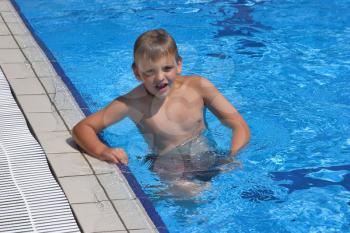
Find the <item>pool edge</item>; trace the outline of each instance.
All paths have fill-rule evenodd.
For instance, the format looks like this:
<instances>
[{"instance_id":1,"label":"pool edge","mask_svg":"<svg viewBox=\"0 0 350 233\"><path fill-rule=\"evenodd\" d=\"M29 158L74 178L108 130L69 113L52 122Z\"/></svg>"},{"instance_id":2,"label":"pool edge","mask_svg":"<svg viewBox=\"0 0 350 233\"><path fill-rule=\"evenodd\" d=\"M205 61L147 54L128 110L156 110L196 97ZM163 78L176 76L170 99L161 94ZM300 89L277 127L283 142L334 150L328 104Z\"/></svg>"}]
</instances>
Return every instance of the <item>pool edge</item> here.
<instances>
[{"instance_id":1,"label":"pool edge","mask_svg":"<svg viewBox=\"0 0 350 233\"><path fill-rule=\"evenodd\" d=\"M91 114L86 104L74 86L66 75L64 71L56 60L51 52L36 34L35 32L26 18L22 13L19 6L15 0L9 0L9 1L17 12L21 19L32 36L41 49L45 54L48 60L53 67L55 71L62 80L70 92L74 100L80 108L80 109L84 114L86 116ZM134 193L154 225L159 232L169 232L163 221L159 215L156 211L153 205L147 196L143 191L140 185L128 167L123 165L118 165L118 167L121 172Z\"/></svg>"}]
</instances>

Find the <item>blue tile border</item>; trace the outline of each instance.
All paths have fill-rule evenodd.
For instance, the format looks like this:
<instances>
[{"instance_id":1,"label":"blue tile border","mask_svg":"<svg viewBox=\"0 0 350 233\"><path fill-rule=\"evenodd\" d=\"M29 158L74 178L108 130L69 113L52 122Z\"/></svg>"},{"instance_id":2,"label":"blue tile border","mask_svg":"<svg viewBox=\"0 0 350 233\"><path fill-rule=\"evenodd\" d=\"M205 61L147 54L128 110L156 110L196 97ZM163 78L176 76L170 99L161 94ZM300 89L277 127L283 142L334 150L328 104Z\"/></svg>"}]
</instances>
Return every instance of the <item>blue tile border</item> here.
<instances>
[{"instance_id":1,"label":"blue tile border","mask_svg":"<svg viewBox=\"0 0 350 233\"><path fill-rule=\"evenodd\" d=\"M26 26L31 33L33 37L44 52L53 66L55 70L59 75L62 79L62 80L70 91L81 109L86 116L91 115L92 113L85 102L81 95L65 73L64 71L50 50L46 46L44 42L37 36L34 29L29 22L22 12L19 5L17 4L15 0L10 0L10 1L20 16ZM142 189L140 184L132 173L128 166L120 164L117 164L118 168L119 168L138 199L139 199L147 213L156 227L160 233L167 233L169 232L167 228L162 219L155 209L151 201ZM102 139L105 144L109 145L109 143Z\"/></svg>"}]
</instances>

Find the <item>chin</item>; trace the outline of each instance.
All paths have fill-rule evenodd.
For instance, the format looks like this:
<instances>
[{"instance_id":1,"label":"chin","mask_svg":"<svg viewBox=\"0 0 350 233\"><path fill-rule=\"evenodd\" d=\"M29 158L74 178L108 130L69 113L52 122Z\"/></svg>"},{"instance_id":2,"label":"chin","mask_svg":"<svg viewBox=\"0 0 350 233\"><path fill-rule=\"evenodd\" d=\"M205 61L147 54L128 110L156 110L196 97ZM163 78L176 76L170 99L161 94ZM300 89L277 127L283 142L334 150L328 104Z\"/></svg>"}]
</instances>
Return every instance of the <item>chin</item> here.
<instances>
[{"instance_id":1,"label":"chin","mask_svg":"<svg viewBox=\"0 0 350 233\"><path fill-rule=\"evenodd\" d=\"M158 91L155 96L158 98L166 98L164 97L168 96L169 92L170 92L170 88L166 88L168 89L164 91Z\"/></svg>"},{"instance_id":2,"label":"chin","mask_svg":"<svg viewBox=\"0 0 350 233\"><path fill-rule=\"evenodd\" d=\"M168 92L164 92L166 93L157 93L156 96L157 98L162 99L166 98L168 96Z\"/></svg>"}]
</instances>

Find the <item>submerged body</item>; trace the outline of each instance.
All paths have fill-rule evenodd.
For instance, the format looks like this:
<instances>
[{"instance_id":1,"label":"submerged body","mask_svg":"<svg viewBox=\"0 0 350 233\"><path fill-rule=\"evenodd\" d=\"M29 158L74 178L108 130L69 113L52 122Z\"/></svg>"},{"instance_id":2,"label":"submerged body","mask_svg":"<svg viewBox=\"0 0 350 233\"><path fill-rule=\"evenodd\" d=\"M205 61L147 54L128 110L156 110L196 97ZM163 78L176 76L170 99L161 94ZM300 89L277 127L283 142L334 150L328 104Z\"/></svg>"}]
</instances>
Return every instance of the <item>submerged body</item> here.
<instances>
[{"instance_id":1,"label":"submerged body","mask_svg":"<svg viewBox=\"0 0 350 233\"><path fill-rule=\"evenodd\" d=\"M145 163L148 163L151 170L158 174L162 180L172 181L176 180L177 181L201 181L206 182L224 170L228 169L227 164L238 165L233 163L233 161L229 154L216 151L214 143L209 140L204 134L201 134L179 145L162 155L158 155L153 153L146 156Z\"/></svg>"}]
</instances>

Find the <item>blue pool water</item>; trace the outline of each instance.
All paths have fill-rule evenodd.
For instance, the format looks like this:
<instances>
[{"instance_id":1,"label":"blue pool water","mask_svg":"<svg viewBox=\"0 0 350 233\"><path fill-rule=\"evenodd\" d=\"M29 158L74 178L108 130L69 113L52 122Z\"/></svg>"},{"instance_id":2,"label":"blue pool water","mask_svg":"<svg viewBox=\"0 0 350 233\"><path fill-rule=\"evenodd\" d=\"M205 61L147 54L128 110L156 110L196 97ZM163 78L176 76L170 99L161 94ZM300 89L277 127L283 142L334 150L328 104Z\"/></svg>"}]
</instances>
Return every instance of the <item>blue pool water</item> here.
<instances>
[{"instance_id":1,"label":"blue pool water","mask_svg":"<svg viewBox=\"0 0 350 233\"><path fill-rule=\"evenodd\" d=\"M267 1L262 0L210 1L202 0L158 1L62 0L16 0L22 11L37 34L53 54L92 112L97 111L118 96L125 93L138 84L131 71L133 42L139 34L149 29L162 27L168 30L177 41L184 63L183 74L200 74L210 79L241 113L251 128L251 141L247 148L238 155L245 168L218 175L212 181L211 188L194 198L180 199L160 194L165 185L141 162L147 151L147 146L131 121L127 119L105 131L102 136L113 146L125 148L130 157L130 168L167 226L170 232L276 232L280 233L295 232L349 232L350 226L350 53L350 2L345 0L323 1L305 0ZM227 150L230 140L230 131L222 126L211 114L207 113L209 129L220 149Z\"/></svg>"}]
</instances>

